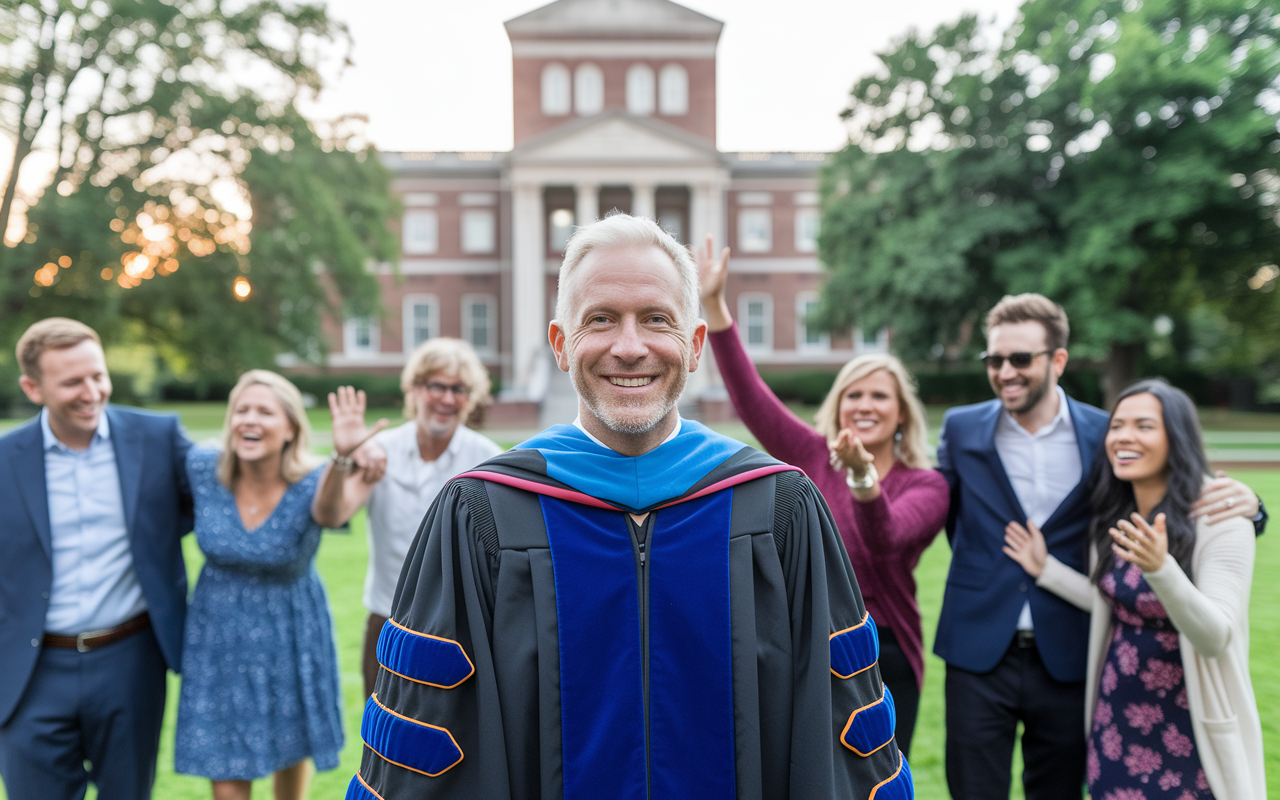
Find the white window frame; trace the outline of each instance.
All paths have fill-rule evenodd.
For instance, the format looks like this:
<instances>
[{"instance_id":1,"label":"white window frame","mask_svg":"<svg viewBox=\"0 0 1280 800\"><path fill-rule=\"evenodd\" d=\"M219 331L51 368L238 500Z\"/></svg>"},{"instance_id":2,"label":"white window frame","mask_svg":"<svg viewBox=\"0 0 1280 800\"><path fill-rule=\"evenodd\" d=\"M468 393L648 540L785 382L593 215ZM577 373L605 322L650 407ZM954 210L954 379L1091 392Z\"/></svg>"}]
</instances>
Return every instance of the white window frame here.
<instances>
[{"instance_id":1,"label":"white window frame","mask_svg":"<svg viewBox=\"0 0 1280 800\"><path fill-rule=\"evenodd\" d=\"M815 353L825 353L830 351L831 347L829 333L823 332L818 333L818 342L808 342L809 329L805 322L809 304L816 304L819 300L819 292L810 290L797 293L795 306L796 310L796 348L798 352Z\"/></svg>"},{"instance_id":2,"label":"white window frame","mask_svg":"<svg viewBox=\"0 0 1280 800\"><path fill-rule=\"evenodd\" d=\"M681 65L676 63L670 63L662 67L659 74L658 87L659 113L668 116L682 116L687 114L689 109L689 83L687 70Z\"/></svg>"},{"instance_id":3,"label":"white window frame","mask_svg":"<svg viewBox=\"0 0 1280 800\"><path fill-rule=\"evenodd\" d=\"M345 320L343 328L343 354L349 357L354 356L376 356L380 351L380 325L378 317L350 317ZM368 325L368 344L363 346L358 344L359 329L364 325Z\"/></svg>"},{"instance_id":4,"label":"white window frame","mask_svg":"<svg viewBox=\"0 0 1280 800\"><path fill-rule=\"evenodd\" d=\"M738 248L741 253L761 254L771 252L773 248L772 221L772 208L749 207L738 210L738 228L737 232ZM752 231L761 222L763 236L758 238L754 237L748 238L748 233Z\"/></svg>"},{"instance_id":5,"label":"white window frame","mask_svg":"<svg viewBox=\"0 0 1280 800\"><path fill-rule=\"evenodd\" d=\"M795 210L794 221L794 235L796 251L802 253L816 253L818 249L818 236L820 229L820 212L818 208L812 207L803 207ZM805 231L811 227L813 236L806 236Z\"/></svg>"},{"instance_id":6,"label":"white window frame","mask_svg":"<svg viewBox=\"0 0 1280 800\"><path fill-rule=\"evenodd\" d=\"M649 65L642 63L636 63L629 67L626 74L626 101L628 113L645 116L652 115L656 108L656 83L654 71Z\"/></svg>"},{"instance_id":7,"label":"white window frame","mask_svg":"<svg viewBox=\"0 0 1280 800\"><path fill-rule=\"evenodd\" d=\"M580 116L592 116L602 112L604 105L604 78L602 70L595 63L588 62L577 65L574 75L574 110Z\"/></svg>"},{"instance_id":8,"label":"white window frame","mask_svg":"<svg viewBox=\"0 0 1280 800\"><path fill-rule=\"evenodd\" d=\"M432 209L412 208L406 210L402 217L402 252L406 255L428 255L435 254L439 249L439 224L437 212ZM415 231L414 220L419 220L429 228L432 235L430 241L413 238Z\"/></svg>"},{"instance_id":9,"label":"white window frame","mask_svg":"<svg viewBox=\"0 0 1280 800\"><path fill-rule=\"evenodd\" d=\"M495 296L488 294L473 294L463 294L461 301L462 339L473 347L481 356L492 356L496 351L497 323L497 300ZM487 343L483 346L476 345L474 339L475 321L472 316L473 306L481 303L487 307L485 329Z\"/></svg>"},{"instance_id":10,"label":"white window frame","mask_svg":"<svg viewBox=\"0 0 1280 800\"><path fill-rule=\"evenodd\" d=\"M546 116L565 116L569 114L572 108L571 76L567 67L559 63L551 63L544 66L541 75L541 111Z\"/></svg>"},{"instance_id":11,"label":"white window frame","mask_svg":"<svg viewBox=\"0 0 1280 800\"><path fill-rule=\"evenodd\" d=\"M743 292L738 297L738 319L743 343L749 353L755 354L772 352L774 339L773 332L774 327L773 296L766 292ZM751 328L753 323L749 307L756 302L762 303L761 342L751 342Z\"/></svg>"},{"instance_id":12,"label":"white window frame","mask_svg":"<svg viewBox=\"0 0 1280 800\"><path fill-rule=\"evenodd\" d=\"M402 350L407 355L423 342L414 339L415 327L414 310L417 305L429 306L428 337L421 341L426 341L440 336L440 307L438 295L427 293L411 293L404 296L402 300Z\"/></svg>"},{"instance_id":13,"label":"white window frame","mask_svg":"<svg viewBox=\"0 0 1280 800\"><path fill-rule=\"evenodd\" d=\"M460 240L462 252L466 254L490 254L496 251L496 215L492 209L484 208L469 208L462 211L460 218ZM487 225L487 236L480 236L481 229L479 226Z\"/></svg>"}]
</instances>

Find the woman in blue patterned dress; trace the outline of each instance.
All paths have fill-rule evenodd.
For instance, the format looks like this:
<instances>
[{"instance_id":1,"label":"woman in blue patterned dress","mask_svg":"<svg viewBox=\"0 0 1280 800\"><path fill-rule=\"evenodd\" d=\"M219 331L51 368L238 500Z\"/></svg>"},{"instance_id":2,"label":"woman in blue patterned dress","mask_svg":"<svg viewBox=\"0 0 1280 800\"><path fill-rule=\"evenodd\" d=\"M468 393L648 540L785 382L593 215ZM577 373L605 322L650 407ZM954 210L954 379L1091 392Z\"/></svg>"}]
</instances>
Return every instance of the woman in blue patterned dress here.
<instances>
[{"instance_id":1,"label":"woman in blue patterned dress","mask_svg":"<svg viewBox=\"0 0 1280 800\"><path fill-rule=\"evenodd\" d=\"M1261 728L1248 668L1248 608L1255 548L1253 527L1240 517L1213 523L1188 516L1209 475L1195 409L1189 397L1161 380L1144 380L1124 391L1117 400L1105 442L1105 458L1095 458L1093 474L1092 576L1085 577L1045 553L1043 535L1033 526L1009 525L1005 550L1044 586L1092 614L1086 688L1086 728L1089 732L1086 778L1092 800L1262 800L1266 796Z\"/></svg>"},{"instance_id":2,"label":"woman in blue patterned dress","mask_svg":"<svg viewBox=\"0 0 1280 800\"><path fill-rule=\"evenodd\" d=\"M214 800L250 797L251 780L272 773L276 799L304 797L309 777L308 758L321 770L336 768L343 741L341 694L333 629L324 588L314 565L322 528L342 526L358 506L351 499L357 481L376 479L384 462L373 449L358 470L350 458L336 457L330 465L315 468L309 450L309 426L300 393L288 380L270 371L254 370L244 374L230 395L221 451L193 447L186 462L195 502L196 538L206 558L187 617L175 749L175 770L212 779ZM334 418L334 453L350 454L371 433L364 429L364 397L345 386L329 399Z\"/></svg>"}]
</instances>

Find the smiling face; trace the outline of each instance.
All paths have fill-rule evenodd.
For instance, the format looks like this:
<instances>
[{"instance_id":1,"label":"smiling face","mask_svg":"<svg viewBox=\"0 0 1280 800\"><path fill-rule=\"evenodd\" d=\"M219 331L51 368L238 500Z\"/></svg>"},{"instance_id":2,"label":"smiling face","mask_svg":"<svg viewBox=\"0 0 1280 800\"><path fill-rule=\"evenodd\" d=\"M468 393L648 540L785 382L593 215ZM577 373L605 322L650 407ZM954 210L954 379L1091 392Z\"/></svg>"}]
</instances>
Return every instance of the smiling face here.
<instances>
[{"instance_id":1,"label":"smiling face","mask_svg":"<svg viewBox=\"0 0 1280 800\"><path fill-rule=\"evenodd\" d=\"M657 247L602 247L590 251L573 273L573 305L564 319L552 322L550 334L559 367L570 374L579 397L584 427L621 453L649 446L650 435L667 435L675 421L675 407L690 372L696 369L705 336L705 322L679 319L681 290L678 272L670 257Z\"/></svg>"},{"instance_id":2,"label":"smiling face","mask_svg":"<svg viewBox=\"0 0 1280 800\"><path fill-rule=\"evenodd\" d=\"M1159 399L1148 393L1140 393L1125 398L1118 403L1112 416L1105 444L1107 455L1116 477L1126 482L1140 482L1153 479L1164 479L1168 473L1169 443L1163 419L1163 406Z\"/></svg>"},{"instance_id":3,"label":"smiling face","mask_svg":"<svg viewBox=\"0 0 1280 800\"><path fill-rule=\"evenodd\" d=\"M40 375L38 379L22 375L20 384L29 400L47 409L51 429L60 441L74 449L88 448L99 425L101 415L113 390L101 345L90 339L86 339L71 347L46 349L39 357Z\"/></svg>"},{"instance_id":4,"label":"smiling face","mask_svg":"<svg viewBox=\"0 0 1280 800\"><path fill-rule=\"evenodd\" d=\"M272 389L262 384L251 384L243 389L235 399L230 416L230 444L240 462L253 463L280 457L286 445L296 439L297 433L294 423L290 420L283 404Z\"/></svg>"},{"instance_id":5,"label":"smiling face","mask_svg":"<svg viewBox=\"0 0 1280 800\"><path fill-rule=\"evenodd\" d=\"M436 371L414 385L411 391L416 412L415 418L419 428L433 438L449 438L463 421L469 409L469 388L456 369ZM463 391L456 391L460 386Z\"/></svg>"},{"instance_id":6,"label":"smiling face","mask_svg":"<svg viewBox=\"0 0 1280 800\"><path fill-rule=\"evenodd\" d=\"M987 332L987 353L994 355L1006 356L1020 352L1041 354L1033 357L1029 366L1018 370L1006 357L999 369L987 368L990 385L1005 409L1015 415L1027 414L1043 403L1054 403L1049 391L1056 387L1057 379L1062 373L1067 361L1067 351L1061 348L1050 353L1041 353L1047 349L1045 326L1035 321L999 324Z\"/></svg>"},{"instance_id":7,"label":"smiling face","mask_svg":"<svg viewBox=\"0 0 1280 800\"><path fill-rule=\"evenodd\" d=\"M878 369L850 384L842 394L839 406L838 419L840 428L849 430L860 439L865 447L872 449L892 440L898 428L905 420L906 416L902 409L896 380L887 370Z\"/></svg>"}]
</instances>

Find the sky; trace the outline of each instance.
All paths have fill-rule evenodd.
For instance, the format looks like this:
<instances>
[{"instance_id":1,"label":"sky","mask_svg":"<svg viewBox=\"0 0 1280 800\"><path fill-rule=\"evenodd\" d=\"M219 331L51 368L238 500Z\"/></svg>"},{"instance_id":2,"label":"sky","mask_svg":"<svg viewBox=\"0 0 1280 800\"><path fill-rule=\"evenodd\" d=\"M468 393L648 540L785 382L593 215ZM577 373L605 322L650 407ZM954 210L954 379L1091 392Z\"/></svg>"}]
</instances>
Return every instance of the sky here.
<instances>
[{"instance_id":1,"label":"sky","mask_svg":"<svg viewBox=\"0 0 1280 800\"><path fill-rule=\"evenodd\" d=\"M1019 3L1014 0L917 0L896 3L883 0L691 0L682 4L725 22L718 50L718 147L726 151L828 151L840 148L848 137L838 115L855 80L877 69L876 55L913 27L926 33L970 10L1005 27L1014 20ZM383 150L444 151L452 150L503 151L512 147L511 49L502 22L545 4L545 0L327 0L331 15L347 23L354 40L353 65L307 110L319 118L358 112L369 116L368 135Z\"/></svg>"}]
</instances>

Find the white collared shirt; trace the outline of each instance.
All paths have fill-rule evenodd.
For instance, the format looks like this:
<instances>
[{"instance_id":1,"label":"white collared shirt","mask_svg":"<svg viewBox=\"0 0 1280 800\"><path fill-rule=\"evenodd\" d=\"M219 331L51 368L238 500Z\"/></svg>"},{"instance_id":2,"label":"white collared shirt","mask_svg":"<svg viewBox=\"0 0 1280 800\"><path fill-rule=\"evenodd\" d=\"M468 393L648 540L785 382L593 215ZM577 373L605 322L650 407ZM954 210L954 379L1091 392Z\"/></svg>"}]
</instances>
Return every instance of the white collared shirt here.
<instances>
[{"instance_id":1,"label":"white collared shirt","mask_svg":"<svg viewBox=\"0 0 1280 800\"><path fill-rule=\"evenodd\" d=\"M572 424L580 430L593 442L600 446L613 451L584 427L580 415L575 418ZM673 440L680 432L682 428L682 419L677 412L676 424L673 430L669 435L659 446L667 443Z\"/></svg>"},{"instance_id":2,"label":"white collared shirt","mask_svg":"<svg viewBox=\"0 0 1280 800\"><path fill-rule=\"evenodd\" d=\"M401 568L425 514L445 484L455 476L502 452L498 445L486 437L464 426L457 428L444 452L432 462L422 460L418 444L416 421L411 421L380 433L374 438L387 452L387 470L381 481L373 487L368 504L368 564L362 601L366 609L381 616L389 617Z\"/></svg>"},{"instance_id":3,"label":"white collared shirt","mask_svg":"<svg viewBox=\"0 0 1280 800\"><path fill-rule=\"evenodd\" d=\"M88 449L77 451L58 440L49 426L47 408L40 412L50 525L53 577L44 631L62 635L73 635L113 627L148 609L134 568L118 470L105 409Z\"/></svg>"},{"instance_id":4,"label":"white collared shirt","mask_svg":"<svg viewBox=\"0 0 1280 800\"><path fill-rule=\"evenodd\" d=\"M1060 406L1053 420L1032 434L1022 427L1007 410L1001 412L995 431L995 448L1024 513L1036 526L1043 526L1083 477L1083 467L1077 439L1064 390L1059 385L1056 390ZM1029 630L1033 628L1029 603L1024 603L1018 623L1018 629ZM1027 520L1014 520L1024 525Z\"/></svg>"}]
</instances>

